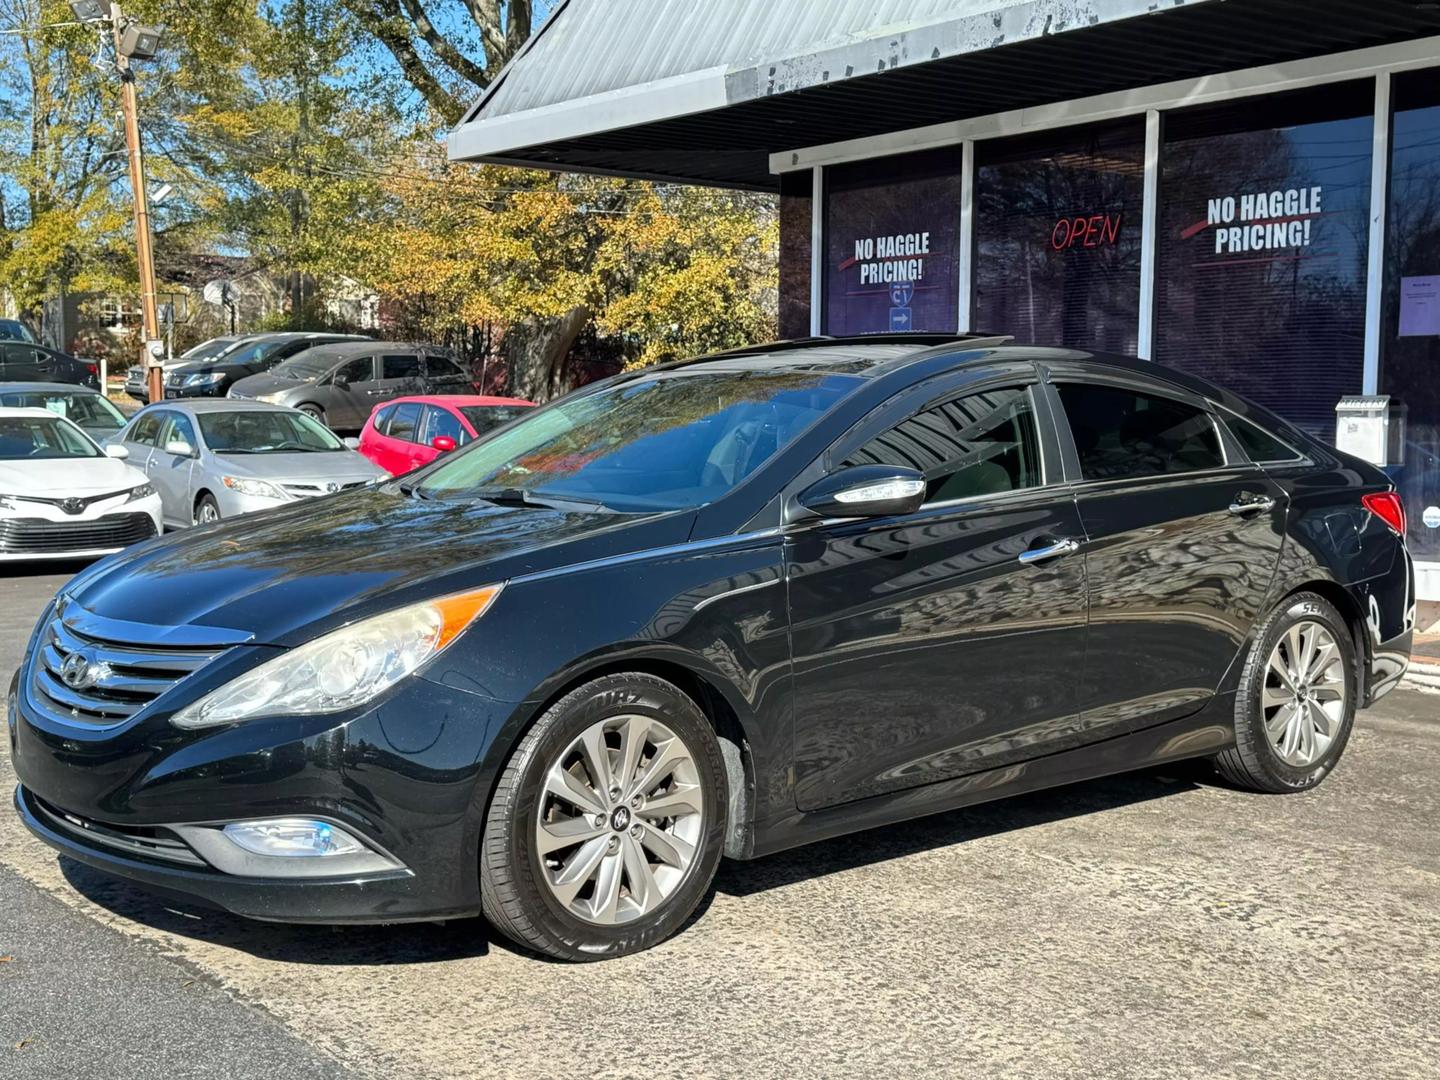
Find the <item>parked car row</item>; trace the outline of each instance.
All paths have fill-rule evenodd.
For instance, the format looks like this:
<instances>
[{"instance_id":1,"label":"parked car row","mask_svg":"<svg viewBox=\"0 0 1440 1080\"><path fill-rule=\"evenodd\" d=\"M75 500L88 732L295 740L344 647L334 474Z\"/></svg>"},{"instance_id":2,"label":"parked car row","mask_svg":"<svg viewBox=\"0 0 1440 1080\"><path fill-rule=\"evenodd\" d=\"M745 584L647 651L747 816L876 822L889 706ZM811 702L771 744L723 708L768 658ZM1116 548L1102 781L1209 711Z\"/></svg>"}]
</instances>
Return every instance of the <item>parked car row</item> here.
<instances>
[{"instance_id":1,"label":"parked car row","mask_svg":"<svg viewBox=\"0 0 1440 1080\"><path fill-rule=\"evenodd\" d=\"M292 356L317 345L346 341L365 341L364 337L321 332L276 332L244 335L229 335L209 339L162 366L165 397L224 397L235 382L266 371ZM128 371L125 386L126 393L138 402L150 403L146 369L143 365L135 365Z\"/></svg>"}]
</instances>

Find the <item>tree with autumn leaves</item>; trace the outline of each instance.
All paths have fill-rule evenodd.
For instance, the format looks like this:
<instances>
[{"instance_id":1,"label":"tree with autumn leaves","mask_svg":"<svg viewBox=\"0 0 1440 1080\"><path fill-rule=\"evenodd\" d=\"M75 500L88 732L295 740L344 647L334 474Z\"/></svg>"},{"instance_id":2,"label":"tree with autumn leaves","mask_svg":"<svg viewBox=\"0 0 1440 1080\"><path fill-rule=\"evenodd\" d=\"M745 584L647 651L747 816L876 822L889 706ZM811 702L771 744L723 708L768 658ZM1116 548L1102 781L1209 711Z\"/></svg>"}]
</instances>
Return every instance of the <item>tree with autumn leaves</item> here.
<instances>
[{"instance_id":1,"label":"tree with autumn leaves","mask_svg":"<svg viewBox=\"0 0 1440 1080\"><path fill-rule=\"evenodd\" d=\"M167 29L163 57L141 71L142 118L151 183L171 182L178 194L155 213L162 278L167 255L206 250L247 255L292 283L291 322L313 319L301 283L352 279L379 293L390 333L448 343L472 358L494 358L508 367L510 391L543 400L569 389L577 372L565 362L578 340L632 366L774 336L777 227L774 199L766 195L448 163L439 137L527 38L535 12L532 3L443 0L212 0L201 17L174 0L136 0L125 9ZM93 67L94 34L81 28L39 29L68 15L61 0L0 0L0 21L36 29L0 41L0 284L31 314L58 289L135 289L123 160L113 119L114 81Z\"/></svg>"}]
</instances>

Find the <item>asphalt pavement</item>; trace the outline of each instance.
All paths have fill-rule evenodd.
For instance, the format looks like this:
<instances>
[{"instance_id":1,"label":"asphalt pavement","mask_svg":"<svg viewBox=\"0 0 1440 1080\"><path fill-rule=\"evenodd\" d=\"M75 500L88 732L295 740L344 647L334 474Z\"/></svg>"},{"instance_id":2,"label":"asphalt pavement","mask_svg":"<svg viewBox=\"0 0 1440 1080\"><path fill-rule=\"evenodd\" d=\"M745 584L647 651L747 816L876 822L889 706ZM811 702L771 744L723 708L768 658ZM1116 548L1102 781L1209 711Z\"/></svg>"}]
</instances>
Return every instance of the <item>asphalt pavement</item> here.
<instances>
[{"instance_id":1,"label":"asphalt pavement","mask_svg":"<svg viewBox=\"0 0 1440 1080\"><path fill-rule=\"evenodd\" d=\"M0 1077L417 1077L906 1076L1422 1078L1440 1073L1440 697L1400 690L1362 717L1344 761L1320 789L1304 796L1262 797L1227 789L1198 763L1097 781L848 837L747 864L725 863L705 910L678 938L637 957L580 967L546 962L507 948L479 920L386 928L280 927L178 908L63 859L27 835L8 808L13 773L0 746ZM66 575L60 567L0 578L0 674L16 666L35 617Z\"/></svg>"}]
</instances>

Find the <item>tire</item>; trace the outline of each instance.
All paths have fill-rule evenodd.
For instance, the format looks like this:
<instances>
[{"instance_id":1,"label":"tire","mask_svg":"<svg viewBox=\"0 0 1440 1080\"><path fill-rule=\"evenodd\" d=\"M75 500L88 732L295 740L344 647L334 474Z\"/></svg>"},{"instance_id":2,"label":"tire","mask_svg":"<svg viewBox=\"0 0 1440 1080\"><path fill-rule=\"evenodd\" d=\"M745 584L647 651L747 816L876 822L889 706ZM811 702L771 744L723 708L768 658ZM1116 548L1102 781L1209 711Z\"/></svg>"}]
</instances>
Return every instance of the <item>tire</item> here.
<instances>
[{"instance_id":1,"label":"tire","mask_svg":"<svg viewBox=\"0 0 1440 1080\"><path fill-rule=\"evenodd\" d=\"M1235 702L1235 745L1213 758L1219 774L1236 786L1263 793L1294 793L1314 788L1329 774L1343 753L1353 726L1359 691L1358 669L1351 629L1333 605L1318 594L1301 592L1286 598L1258 628L1244 667ZM1288 659L1292 651L1297 652L1297 670L1307 655L1315 657L1308 670L1298 682L1308 695L1301 699L1280 673L1291 668ZM1313 654L1307 653L1306 641L1319 642ZM1303 736L1307 730L1312 741L1307 754ZM1291 742L1291 733L1300 733L1300 743ZM1284 720L1299 713L1293 727ZM1337 704L1333 696L1337 690L1344 694ZM1325 641L1334 644L1333 658Z\"/></svg>"},{"instance_id":2,"label":"tire","mask_svg":"<svg viewBox=\"0 0 1440 1080\"><path fill-rule=\"evenodd\" d=\"M194 510L193 521L195 525L211 524L222 519L217 500L211 494L205 493L197 500Z\"/></svg>"},{"instance_id":3,"label":"tire","mask_svg":"<svg viewBox=\"0 0 1440 1080\"><path fill-rule=\"evenodd\" d=\"M297 406L298 410L304 413L328 427L325 412L321 406L307 402Z\"/></svg>"},{"instance_id":4,"label":"tire","mask_svg":"<svg viewBox=\"0 0 1440 1080\"><path fill-rule=\"evenodd\" d=\"M668 938L686 922L709 890L724 845L727 801L726 775L718 740L697 704L671 683L644 673L605 675L569 693L548 709L520 741L502 772L487 815L479 858L483 911L494 927L520 946L556 958L584 962L642 951ZM606 768L621 786L625 748L638 742L630 788L643 791L596 803L584 738L600 730ZM554 792L578 790L554 779L560 769L576 780L598 814L585 812ZM657 817L651 810L680 810L674 818ZM541 835L548 824L548 851L541 852ZM683 852L687 846L692 855L682 868ZM666 849L670 863L655 852ZM583 883L572 897L575 879ZM594 863L594 871L576 870Z\"/></svg>"}]
</instances>

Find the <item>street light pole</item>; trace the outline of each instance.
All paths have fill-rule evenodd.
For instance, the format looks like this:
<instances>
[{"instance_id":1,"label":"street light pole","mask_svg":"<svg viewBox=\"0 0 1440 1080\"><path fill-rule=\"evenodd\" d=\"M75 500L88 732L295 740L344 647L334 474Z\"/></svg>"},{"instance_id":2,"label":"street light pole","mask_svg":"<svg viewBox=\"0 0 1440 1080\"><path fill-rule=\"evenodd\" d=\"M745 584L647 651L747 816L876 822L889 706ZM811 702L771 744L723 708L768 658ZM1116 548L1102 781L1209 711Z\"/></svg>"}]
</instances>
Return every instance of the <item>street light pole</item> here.
<instances>
[{"instance_id":1,"label":"street light pole","mask_svg":"<svg viewBox=\"0 0 1440 1080\"><path fill-rule=\"evenodd\" d=\"M160 334L150 220L147 205L143 158L138 117L138 106L134 72L121 47L123 20L120 4L112 2L110 14L116 49L116 63L121 81L121 102L131 184L133 192L137 263L141 296L142 325L144 338L141 361L146 367L148 395L151 403L163 399L163 370L159 353Z\"/></svg>"}]
</instances>

